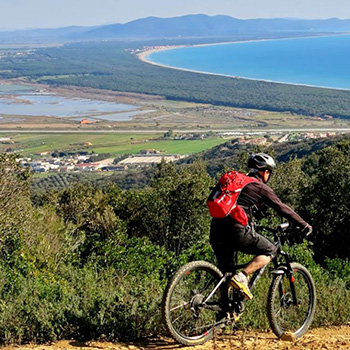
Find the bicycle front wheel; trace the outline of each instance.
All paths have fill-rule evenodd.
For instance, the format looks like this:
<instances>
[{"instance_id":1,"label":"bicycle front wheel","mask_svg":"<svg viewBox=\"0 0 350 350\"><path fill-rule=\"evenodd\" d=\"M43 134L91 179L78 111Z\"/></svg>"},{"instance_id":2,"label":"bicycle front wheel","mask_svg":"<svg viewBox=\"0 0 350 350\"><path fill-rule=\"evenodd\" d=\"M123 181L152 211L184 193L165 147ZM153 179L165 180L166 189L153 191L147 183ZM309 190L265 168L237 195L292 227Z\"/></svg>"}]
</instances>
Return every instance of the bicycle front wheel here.
<instances>
[{"instance_id":1,"label":"bicycle front wheel","mask_svg":"<svg viewBox=\"0 0 350 350\"><path fill-rule=\"evenodd\" d=\"M312 277L309 271L303 266L297 263L292 263L293 274L291 278L284 274L275 276L269 289L267 310L268 312L268 317L271 328L277 337L282 337L287 334L295 338L300 338L308 329L312 322L316 306L316 288ZM295 295L293 295L293 288L295 291Z\"/></svg>"},{"instance_id":2,"label":"bicycle front wheel","mask_svg":"<svg viewBox=\"0 0 350 350\"><path fill-rule=\"evenodd\" d=\"M176 340L185 345L196 345L201 344L212 338L217 326L217 320L222 308L221 301L221 288L214 289L223 276L219 269L210 263L203 261L196 261L187 264L180 268L169 283L165 291L162 310L165 323L168 330Z\"/></svg>"}]
</instances>

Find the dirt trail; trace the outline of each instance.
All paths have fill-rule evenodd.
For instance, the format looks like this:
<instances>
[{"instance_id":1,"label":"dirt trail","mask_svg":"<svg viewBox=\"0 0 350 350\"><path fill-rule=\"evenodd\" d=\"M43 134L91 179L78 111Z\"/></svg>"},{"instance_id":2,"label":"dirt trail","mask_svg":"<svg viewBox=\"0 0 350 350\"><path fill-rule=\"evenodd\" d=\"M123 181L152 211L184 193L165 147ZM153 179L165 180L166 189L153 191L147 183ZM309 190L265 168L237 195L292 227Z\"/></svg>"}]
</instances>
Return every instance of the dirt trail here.
<instances>
[{"instance_id":1,"label":"dirt trail","mask_svg":"<svg viewBox=\"0 0 350 350\"><path fill-rule=\"evenodd\" d=\"M245 332L239 331L234 334L224 334L220 335L214 340L200 346L192 347L184 347L170 339L162 338L151 339L141 343L120 343L98 342L90 342L82 343L70 340L61 341L48 345L32 345L5 347L1 350L78 350L175 350L179 349L184 350L247 350L303 350L307 349L314 350L331 350L335 349L340 350L350 350L350 326L344 326L338 327L321 328L310 330L302 339L295 341L285 341L279 340L271 333Z\"/></svg>"}]
</instances>

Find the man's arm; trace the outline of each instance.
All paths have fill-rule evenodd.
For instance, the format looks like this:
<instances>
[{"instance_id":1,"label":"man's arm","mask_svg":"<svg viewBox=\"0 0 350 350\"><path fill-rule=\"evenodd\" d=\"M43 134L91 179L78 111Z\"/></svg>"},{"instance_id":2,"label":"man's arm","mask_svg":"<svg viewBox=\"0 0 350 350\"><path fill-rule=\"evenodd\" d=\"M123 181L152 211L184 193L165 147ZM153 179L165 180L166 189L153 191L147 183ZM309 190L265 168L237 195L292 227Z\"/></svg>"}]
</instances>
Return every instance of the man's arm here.
<instances>
[{"instance_id":1,"label":"man's arm","mask_svg":"<svg viewBox=\"0 0 350 350\"><path fill-rule=\"evenodd\" d=\"M296 212L287 205L283 203L271 188L266 185L262 185L261 195L264 201L267 205L273 209L280 215L287 219L289 221L299 226L303 229L309 226L306 221L301 218Z\"/></svg>"}]
</instances>

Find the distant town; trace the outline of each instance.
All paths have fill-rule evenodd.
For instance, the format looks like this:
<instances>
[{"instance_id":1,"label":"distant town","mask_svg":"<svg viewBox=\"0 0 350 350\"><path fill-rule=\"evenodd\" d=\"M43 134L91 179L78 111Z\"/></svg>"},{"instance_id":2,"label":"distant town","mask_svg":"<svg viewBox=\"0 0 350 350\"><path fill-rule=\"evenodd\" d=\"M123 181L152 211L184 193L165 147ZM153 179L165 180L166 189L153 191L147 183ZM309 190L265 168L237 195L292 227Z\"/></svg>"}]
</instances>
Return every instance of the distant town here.
<instances>
[{"instance_id":1,"label":"distant town","mask_svg":"<svg viewBox=\"0 0 350 350\"><path fill-rule=\"evenodd\" d=\"M137 154L121 156L117 158L112 158L110 154L102 154L90 153L87 151L75 152L53 151L47 151L36 154L31 157L22 157L18 158L18 162L24 167L28 167L32 172L37 173L91 172L112 171L123 171L132 168L138 168L151 166L159 163L162 161L173 162L188 156L184 154L166 154L153 149L144 149ZM314 139L332 137L337 134L334 132L319 132L293 133L269 135L265 135L261 132L254 132L246 134L239 132L226 132L218 134L224 138L234 138L233 142L240 144L267 145L274 142L281 143L291 141ZM1 137L0 143L10 145L14 143L11 137ZM178 140L192 138L188 134L186 135L177 135L173 138ZM208 135L194 135L198 138L204 138Z\"/></svg>"},{"instance_id":2,"label":"distant town","mask_svg":"<svg viewBox=\"0 0 350 350\"><path fill-rule=\"evenodd\" d=\"M93 161L93 158L97 158L99 154L79 155L80 154L58 157L52 157L50 154L44 155L39 159L33 159L29 157L19 158L18 160L23 167L29 167L33 172L40 173L53 172L51 173L64 172L89 172L112 171L122 171L131 168L138 168L153 165L159 163L163 160L167 162L177 161L187 155L169 155L159 154L154 150L145 150L143 153L131 156L116 162L116 158L109 158L97 161Z\"/></svg>"}]
</instances>

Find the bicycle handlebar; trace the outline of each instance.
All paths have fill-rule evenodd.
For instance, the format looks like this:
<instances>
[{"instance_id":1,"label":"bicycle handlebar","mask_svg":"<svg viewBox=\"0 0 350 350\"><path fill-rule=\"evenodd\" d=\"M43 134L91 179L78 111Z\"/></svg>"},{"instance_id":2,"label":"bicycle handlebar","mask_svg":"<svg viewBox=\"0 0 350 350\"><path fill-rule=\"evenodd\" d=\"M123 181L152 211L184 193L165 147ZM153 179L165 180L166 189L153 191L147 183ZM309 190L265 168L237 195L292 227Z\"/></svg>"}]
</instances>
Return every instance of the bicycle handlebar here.
<instances>
[{"instance_id":1,"label":"bicycle handlebar","mask_svg":"<svg viewBox=\"0 0 350 350\"><path fill-rule=\"evenodd\" d=\"M275 228L270 227L266 226L256 226L256 228L255 228L257 232L262 231L266 231L272 233L274 236L275 240L281 241L282 245L285 242L289 244L290 245L297 243L301 243L303 239L303 237L301 234L301 228L297 227L290 227L290 223L284 222L286 223L282 223Z\"/></svg>"},{"instance_id":2,"label":"bicycle handlebar","mask_svg":"<svg viewBox=\"0 0 350 350\"><path fill-rule=\"evenodd\" d=\"M257 231L262 230L262 231L266 231L270 232L274 234L281 233L285 232L289 227L289 223L285 222L286 223L281 223L281 224L276 227L278 228L274 228L267 226L256 226Z\"/></svg>"}]
</instances>

